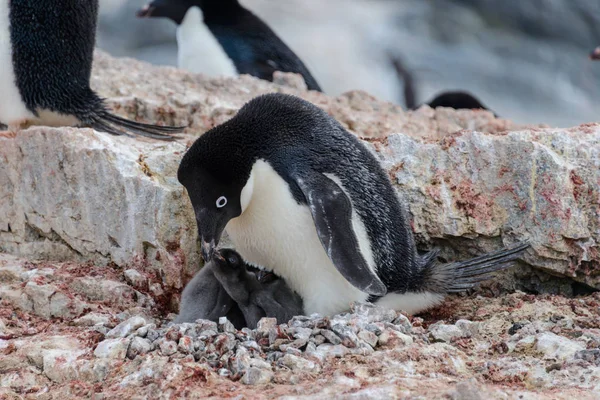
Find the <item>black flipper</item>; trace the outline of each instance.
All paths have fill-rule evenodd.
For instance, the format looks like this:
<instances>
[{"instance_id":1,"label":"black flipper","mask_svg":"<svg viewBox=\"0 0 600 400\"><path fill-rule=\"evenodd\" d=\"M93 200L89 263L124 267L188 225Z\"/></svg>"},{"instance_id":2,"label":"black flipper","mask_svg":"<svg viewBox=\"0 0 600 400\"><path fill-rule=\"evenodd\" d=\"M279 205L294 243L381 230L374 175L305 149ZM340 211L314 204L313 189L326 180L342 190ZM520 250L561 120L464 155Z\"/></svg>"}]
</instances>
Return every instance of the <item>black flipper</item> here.
<instances>
[{"instance_id":1,"label":"black flipper","mask_svg":"<svg viewBox=\"0 0 600 400\"><path fill-rule=\"evenodd\" d=\"M337 269L352 285L366 293L378 296L384 296L387 292L387 288L375 273L369 267L360 252L359 244L352 227L352 203L342 189L331 179L320 173L313 174L295 178L296 182L305 197L311 212L319 238L327 254Z\"/></svg>"},{"instance_id":2,"label":"black flipper","mask_svg":"<svg viewBox=\"0 0 600 400\"><path fill-rule=\"evenodd\" d=\"M140 123L120 117L103 110L97 114L90 126L94 129L116 135L124 135L131 136L128 132L155 139L169 141L177 138L171 134L183 131L185 127L162 126Z\"/></svg>"},{"instance_id":3,"label":"black flipper","mask_svg":"<svg viewBox=\"0 0 600 400\"><path fill-rule=\"evenodd\" d=\"M390 55L391 62L395 69L397 74L403 83L403 94L405 102L406 109L413 109L417 108L415 82L413 74L406 68L404 64L400 58L394 55Z\"/></svg>"},{"instance_id":4,"label":"black flipper","mask_svg":"<svg viewBox=\"0 0 600 400\"><path fill-rule=\"evenodd\" d=\"M446 264L441 264L436 261L434 257L428 257L424 265L424 282L425 290L441 293L455 293L465 291L474 287L479 283L491 278L491 273L513 266L513 262L521 257L524 251L530 247L530 243L522 243L517 246L510 249L504 249L477 257L469 260Z\"/></svg>"}]
</instances>

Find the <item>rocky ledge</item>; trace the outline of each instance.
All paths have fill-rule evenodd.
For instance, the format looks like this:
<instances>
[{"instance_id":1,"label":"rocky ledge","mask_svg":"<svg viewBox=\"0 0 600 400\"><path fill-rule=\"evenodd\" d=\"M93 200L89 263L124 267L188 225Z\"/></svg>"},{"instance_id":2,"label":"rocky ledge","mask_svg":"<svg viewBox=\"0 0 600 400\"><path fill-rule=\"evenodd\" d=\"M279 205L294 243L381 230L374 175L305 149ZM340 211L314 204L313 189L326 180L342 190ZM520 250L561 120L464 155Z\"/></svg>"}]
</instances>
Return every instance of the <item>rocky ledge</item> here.
<instances>
[{"instance_id":1,"label":"rocky ledge","mask_svg":"<svg viewBox=\"0 0 600 400\"><path fill-rule=\"evenodd\" d=\"M167 288L180 289L199 266L194 216L187 197L175 176L181 156L197 136L231 117L244 103L259 94L276 91L298 95L322 107L368 144L376 153L410 208L414 230L422 248L440 246L446 259L468 257L526 239L533 245L515 280L505 280L510 288L572 293L571 280L600 289L600 254L597 247L600 237L600 124L583 125L569 130L516 126L485 111L422 108L411 113L357 91L333 99L321 93L304 91L296 76L281 73L273 84L249 77L210 79L171 68L159 68L128 59L114 59L99 52L95 63L93 85L119 113L139 120L190 126L177 142L167 143L113 136L86 129L53 129L44 127L25 130L14 138L0 138L0 251L34 259L107 263L126 266L132 263L146 263L148 271L159 275ZM547 274L531 274L530 268L571 279L564 282L548 281Z\"/></svg>"},{"instance_id":2,"label":"rocky ledge","mask_svg":"<svg viewBox=\"0 0 600 400\"><path fill-rule=\"evenodd\" d=\"M488 112L424 108L410 112L357 91L334 98L305 90L295 75L278 74L275 85L249 77L214 79L97 53L92 84L119 114L140 120L190 126L177 141L167 143L106 135L87 129L37 127L0 140L0 286L0 398L131 398L210 397L339 396L350 398L414 397L495 398L522 396L526 398L588 398L600 389L598 365L600 307L598 294L591 294L600 284L600 123L565 129L516 125ZM179 291L199 267L194 215L175 173L181 156L197 136L234 115L238 108L256 95L276 91L298 95L322 107L367 144L381 161L410 210L414 230L421 249L440 246L443 258L454 261L527 239L533 245L521 263L468 297L452 298L440 308L422 316L408 318L394 312L356 304L351 313L330 318L301 317L279 327L266 319L256 331L234 332L228 322L168 326L168 314L177 311Z\"/></svg>"}]
</instances>

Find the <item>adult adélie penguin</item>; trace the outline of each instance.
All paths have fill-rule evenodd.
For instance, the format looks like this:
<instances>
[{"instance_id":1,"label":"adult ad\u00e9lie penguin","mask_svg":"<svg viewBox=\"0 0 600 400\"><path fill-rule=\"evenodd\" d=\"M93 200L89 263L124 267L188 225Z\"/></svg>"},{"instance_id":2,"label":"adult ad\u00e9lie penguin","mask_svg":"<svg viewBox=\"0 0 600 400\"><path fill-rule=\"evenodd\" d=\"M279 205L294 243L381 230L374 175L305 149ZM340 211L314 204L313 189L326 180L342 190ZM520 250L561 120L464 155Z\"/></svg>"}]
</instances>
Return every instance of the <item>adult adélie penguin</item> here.
<instances>
[{"instance_id":1,"label":"adult ad\u00e9lie penguin","mask_svg":"<svg viewBox=\"0 0 600 400\"><path fill-rule=\"evenodd\" d=\"M303 76L309 90L321 91L320 86L301 60L277 35L270 27L257 16L240 4L238 0L154 0L137 12L138 17L167 17L177 24L178 60L179 67L195 72L211 75L232 75L233 70L239 74L248 74L264 80L272 81L274 71L297 73ZM215 39L221 47L221 51L216 47ZM208 30L215 37L207 37Z\"/></svg>"},{"instance_id":2,"label":"adult ad\u00e9lie penguin","mask_svg":"<svg viewBox=\"0 0 600 400\"><path fill-rule=\"evenodd\" d=\"M98 10L98 0L0 0L0 123L6 124L13 133L33 125L62 126L88 126L97 130L119 135L133 133L158 139L169 140L173 138L167 134L183 130L183 128L145 124L125 119L110 113L104 102L90 87L90 83Z\"/></svg>"},{"instance_id":3,"label":"adult ad\u00e9lie penguin","mask_svg":"<svg viewBox=\"0 0 600 400\"><path fill-rule=\"evenodd\" d=\"M289 286L303 298L305 313L333 314L347 310L352 301L375 301L386 306L415 313L440 303L447 293L466 290L488 277L489 273L506 267L529 246L523 244L464 262L441 264L436 261L437 251L419 256L405 208L401 203L386 173L372 154L334 119L314 105L296 97L280 94L269 94L255 98L244 106L235 117L201 136L184 155L178 171L178 179L186 188L195 212L204 260L210 260L224 230L228 233L236 248L247 262L265 267L285 279Z\"/></svg>"}]
</instances>

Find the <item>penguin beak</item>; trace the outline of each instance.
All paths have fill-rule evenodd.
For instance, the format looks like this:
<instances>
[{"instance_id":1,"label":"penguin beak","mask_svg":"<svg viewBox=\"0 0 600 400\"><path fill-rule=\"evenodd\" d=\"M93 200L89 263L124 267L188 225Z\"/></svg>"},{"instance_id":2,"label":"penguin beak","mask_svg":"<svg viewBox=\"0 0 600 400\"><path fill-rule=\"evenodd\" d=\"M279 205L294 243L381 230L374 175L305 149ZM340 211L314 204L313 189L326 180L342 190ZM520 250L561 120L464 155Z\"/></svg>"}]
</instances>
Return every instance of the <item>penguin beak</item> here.
<instances>
[{"instance_id":1,"label":"penguin beak","mask_svg":"<svg viewBox=\"0 0 600 400\"><path fill-rule=\"evenodd\" d=\"M156 8L151 3L146 5L141 9L137 11L136 16L140 18L145 18L152 17L154 12Z\"/></svg>"},{"instance_id":2,"label":"penguin beak","mask_svg":"<svg viewBox=\"0 0 600 400\"><path fill-rule=\"evenodd\" d=\"M202 240L201 250L202 256L205 262L209 262L213 257L215 253L215 249L216 247L214 239L209 242Z\"/></svg>"},{"instance_id":3,"label":"penguin beak","mask_svg":"<svg viewBox=\"0 0 600 400\"><path fill-rule=\"evenodd\" d=\"M198 232L201 243L201 250L202 256L205 262L211 261L216 254L216 249L219 243L223 231L227 223L228 219L223 218L213 215L205 210L201 210L197 215L197 220Z\"/></svg>"}]
</instances>

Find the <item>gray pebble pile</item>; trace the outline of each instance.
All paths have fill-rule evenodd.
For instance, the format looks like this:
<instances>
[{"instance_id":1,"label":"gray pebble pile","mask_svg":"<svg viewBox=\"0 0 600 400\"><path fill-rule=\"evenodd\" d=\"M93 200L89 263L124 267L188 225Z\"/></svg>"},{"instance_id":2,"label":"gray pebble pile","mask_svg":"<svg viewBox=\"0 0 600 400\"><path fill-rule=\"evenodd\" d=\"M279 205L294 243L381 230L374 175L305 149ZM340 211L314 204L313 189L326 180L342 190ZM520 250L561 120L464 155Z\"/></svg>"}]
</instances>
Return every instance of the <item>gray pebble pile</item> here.
<instances>
[{"instance_id":1,"label":"gray pebble pile","mask_svg":"<svg viewBox=\"0 0 600 400\"><path fill-rule=\"evenodd\" d=\"M222 376L227 376L247 384L259 384L268 382L273 378L274 367L286 367L293 371L313 373L319 372L325 359L332 357L341 357L351 354L370 355L377 347L393 347L412 344L414 331L408 317L394 311L369 304L354 304L349 313L337 315L330 318L317 315L295 317L286 324L278 325L274 318L263 318L255 330L244 328L238 331L224 316L217 323L205 320L198 320L194 323L172 324L158 329L154 323L147 324L144 318L137 316L126 320L105 333L105 340L99 343L93 353L100 358L132 358L156 351L162 356L181 357L192 357L195 361L208 364Z\"/></svg>"}]
</instances>

